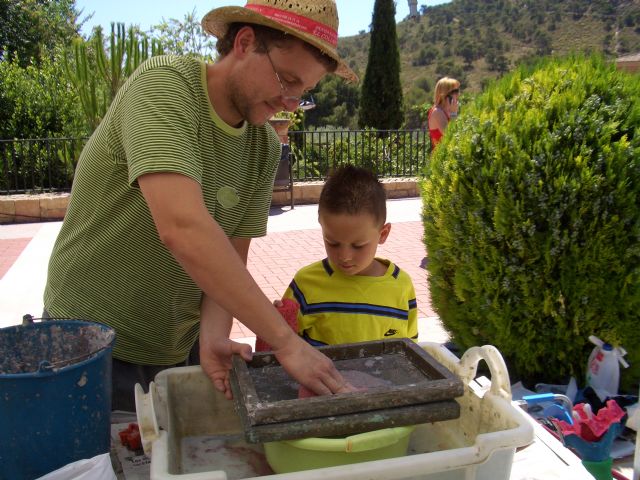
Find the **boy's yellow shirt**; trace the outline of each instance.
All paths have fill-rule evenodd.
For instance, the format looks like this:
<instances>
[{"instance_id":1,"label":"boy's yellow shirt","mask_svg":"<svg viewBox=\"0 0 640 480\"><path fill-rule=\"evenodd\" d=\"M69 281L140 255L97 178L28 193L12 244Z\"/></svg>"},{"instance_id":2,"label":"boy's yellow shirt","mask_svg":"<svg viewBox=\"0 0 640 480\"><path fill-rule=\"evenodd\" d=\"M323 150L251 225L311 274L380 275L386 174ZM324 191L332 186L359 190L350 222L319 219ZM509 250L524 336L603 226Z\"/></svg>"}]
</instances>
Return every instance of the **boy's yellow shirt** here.
<instances>
[{"instance_id":1,"label":"boy's yellow shirt","mask_svg":"<svg viewBox=\"0 0 640 480\"><path fill-rule=\"evenodd\" d=\"M314 345L349 343L390 338L409 338L418 340L416 295L410 276L387 259L376 258L388 267L384 275L377 277L354 275L350 277L331 265L328 259L316 262L300 269L285 292L284 297L293 299L301 305L298 314L298 333Z\"/></svg>"}]
</instances>

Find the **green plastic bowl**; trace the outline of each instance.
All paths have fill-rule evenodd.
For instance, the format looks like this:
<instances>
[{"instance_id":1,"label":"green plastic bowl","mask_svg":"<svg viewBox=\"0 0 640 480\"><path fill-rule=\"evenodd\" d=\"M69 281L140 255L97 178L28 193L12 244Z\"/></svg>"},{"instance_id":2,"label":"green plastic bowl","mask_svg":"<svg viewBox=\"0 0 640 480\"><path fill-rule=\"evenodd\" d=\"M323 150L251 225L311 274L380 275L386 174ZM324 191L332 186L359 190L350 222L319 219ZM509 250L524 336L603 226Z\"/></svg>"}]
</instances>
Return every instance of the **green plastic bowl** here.
<instances>
[{"instance_id":1,"label":"green plastic bowl","mask_svg":"<svg viewBox=\"0 0 640 480\"><path fill-rule=\"evenodd\" d=\"M265 443L264 448L267 461L275 473L284 473L328 467L398 457L406 455L411 434L416 426L405 426L372 431L341 438L311 438Z\"/></svg>"}]
</instances>

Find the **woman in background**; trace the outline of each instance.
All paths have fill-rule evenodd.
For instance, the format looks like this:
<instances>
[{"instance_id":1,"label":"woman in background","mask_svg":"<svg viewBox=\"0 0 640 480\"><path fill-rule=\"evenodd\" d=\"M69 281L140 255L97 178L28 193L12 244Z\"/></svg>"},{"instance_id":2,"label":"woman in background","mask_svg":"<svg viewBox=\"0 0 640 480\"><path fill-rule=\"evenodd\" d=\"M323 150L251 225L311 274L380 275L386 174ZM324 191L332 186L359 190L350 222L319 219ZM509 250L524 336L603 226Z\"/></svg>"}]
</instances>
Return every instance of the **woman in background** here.
<instances>
[{"instance_id":1,"label":"woman in background","mask_svg":"<svg viewBox=\"0 0 640 480\"><path fill-rule=\"evenodd\" d=\"M451 118L457 117L458 107L458 101L460 90L460 82L453 78L447 77L443 77L436 84L434 95L434 103L428 112L428 126L432 150L439 143L446 129Z\"/></svg>"}]
</instances>

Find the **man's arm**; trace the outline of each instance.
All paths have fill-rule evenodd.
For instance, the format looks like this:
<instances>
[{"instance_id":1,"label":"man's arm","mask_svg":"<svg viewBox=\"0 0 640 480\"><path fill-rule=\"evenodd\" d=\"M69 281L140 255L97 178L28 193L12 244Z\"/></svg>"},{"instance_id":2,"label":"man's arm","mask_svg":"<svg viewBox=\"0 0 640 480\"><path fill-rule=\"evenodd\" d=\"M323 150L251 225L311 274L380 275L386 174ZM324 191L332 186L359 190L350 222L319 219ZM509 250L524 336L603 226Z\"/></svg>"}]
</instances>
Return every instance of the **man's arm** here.
<instances>
[{"instance_id":1,"label":"man's arm","mask_svg":"<svg viewBox=\"0 0 640 480\"><path fill-rule=\"evenodd\" d=\"M319 394L335 393L345 391L346 383L329 359L302 340L290 329L250 275L242 260L222 229L209 214L204 204L200 185L194 180L178 173L155 173L138 176L138 182L151 212L161 240L202 291L220 307L243 323L273 347L276 356L287 372L299 382Z\"/></svg>"},{"instance_id":2,"label":"man's arm","mask_svg":"<svg viewBox=\"0 0 640 480\"><path fill-rule=\"evenodd\" d=\"M232 354L240 354L246 361L250 361L252 357L250 345L230 341L229 336L232 328L233 318L228 312L221 307L211 298L204 294L201 305L200 342L200 351L201 367L212 380L216 388L225 394L227 398L232 399L232 393L229 381L229 371L232 367L230 360ZM249 247L251 239L247 238L233 238L229 239L245 266L247 262Z\"/></svg>"}]
</instances>

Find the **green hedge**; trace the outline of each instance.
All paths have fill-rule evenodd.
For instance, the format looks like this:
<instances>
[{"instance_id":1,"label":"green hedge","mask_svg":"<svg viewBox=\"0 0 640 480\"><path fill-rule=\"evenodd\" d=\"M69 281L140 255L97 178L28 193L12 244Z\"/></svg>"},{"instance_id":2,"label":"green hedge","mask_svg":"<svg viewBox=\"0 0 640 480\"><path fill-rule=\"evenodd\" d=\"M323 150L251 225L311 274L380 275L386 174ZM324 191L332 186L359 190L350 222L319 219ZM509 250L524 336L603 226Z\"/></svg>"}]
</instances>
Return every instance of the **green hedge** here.
<instances>
[{"instance_id":1,"label":"green hedge","mask_svg":"<svg viewBox=\"0 0 640 480\"><path fill-rule=\"evenodd\" d=\"M430 159L422 185L429 280L433 305L453 339L463 347L492 343L505 355L514 380L562 382L571 374L582 380L590 348L587 337L591 334L627 348L632 368L621 373L626 389L638 383L640 367L640 77L619 72L599 57L546 60L534 67L521 68L490 87L462 112Z\"/></svg>"}]
</instances>

